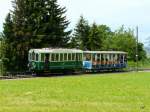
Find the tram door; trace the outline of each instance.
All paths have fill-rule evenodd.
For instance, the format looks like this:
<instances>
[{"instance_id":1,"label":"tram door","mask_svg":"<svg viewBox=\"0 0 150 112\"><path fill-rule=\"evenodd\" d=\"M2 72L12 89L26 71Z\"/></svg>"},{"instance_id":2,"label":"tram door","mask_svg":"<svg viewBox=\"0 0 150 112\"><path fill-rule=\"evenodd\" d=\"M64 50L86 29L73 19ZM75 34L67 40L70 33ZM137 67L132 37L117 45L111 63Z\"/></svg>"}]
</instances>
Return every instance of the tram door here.
<instances>
[{"instance_id":1,"label":"tram door","mask_svg":"<svg viewBox=\"0 0 150 112\"><path fill-rule=\"evenodd\" d=\"M48 70L49 68L49 60L50 54L46 53L48 54L45 54L45 67L44 65L45 70Z\"/></svg>"}]
</instances>

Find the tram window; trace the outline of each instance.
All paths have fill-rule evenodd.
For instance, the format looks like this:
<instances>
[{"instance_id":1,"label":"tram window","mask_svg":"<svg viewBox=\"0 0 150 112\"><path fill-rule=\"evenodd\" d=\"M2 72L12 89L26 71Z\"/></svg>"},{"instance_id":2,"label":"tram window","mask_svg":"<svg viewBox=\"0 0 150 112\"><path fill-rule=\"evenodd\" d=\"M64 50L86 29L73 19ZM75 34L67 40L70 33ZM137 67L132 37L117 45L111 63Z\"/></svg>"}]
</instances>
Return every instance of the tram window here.
<instances>
[{"instance_id":1,"label":"tram window","mask_svg":"<svg viewBox=\"0 0 150 112\"><path fill-rule=\"evenodd\" d=\"M105 55L106 63L109 59L109 54L107 54Z\"/></svg>"},{"instance_id":2,"label":"tram window","mask_svg":"<svg viewBox=\"0 0 150 112\"><path fill-rule=\"evenodd\" d=\"M75 54L72 54L72 59L74 62L75 58Z\"/></svg>"},{"instance_id":3,"label":"tram window","mask_svg":"<svg viewBox=\"0 0 150 112\"><path fill-rule=\"evenodd\" d=\"M64 56L64 61L67 61L67 53L65 53Z\"/></svg>"},{"instance_id":4,"label":"tram window","mask_svg":"<svg viewBox=\"0 0 150 112\"><path fill-rule=\"evenodd\" d=\"M32 56L32 60L35 60L35 53L33 51Z\"/></svg>"},{"instance_id":5,"label":"tram window","mask_svg":"<svg viewBox=\"0 0 150 112\"><path fill-rule=\"evenodd\" d=\"M55 54L51 54L51 61L55 61Z\"/></svg>"},{"instance_id":6,"label":"tram window","mask_svg":"<svg viewBox=\"0 0 150 112\"><path fill-rule=\"evenodd\" d=\"M55 61L59 61L59 54L55 54L56 56Z\"/></svg>"},{"instance_id":7,"label":"tram window","mask_svg":"<svg viewBox=\"0 0 150 112\"><path fill-rule=\"evenodd\" d=\"M112 59L112 54L109 54L109 61L113 60Z\"/></svg>"},{"instance_id":8,"label":"tram window","mask_svg":"<svg viewBox=\"0 0 150 112\"><path fill-rule=\"evenodd\" d=\"M117 54L117 61L119 61L119 54Z\"/></svg>"},{"instance_id":9,"label":"tram window","mask_svg":"<svg viewBox=\"0 0 150 112\"><path fill-rule=\"evenodd\" d=\"M38 56L40 55L36 54L36 61L38 61Z\"/></svg>"},{"instance_id":10,"label":"tram window","mask_svg":"<svg viewBox=\"0 0 150 112\"><path fill-rule=\"evenodd\" d=\"M105 53L104 58L107 59L107 54L106 55Z\"/></svg>"},{"instance_id":11,"label":"tram window","mask_svg":"<svg viewBox=\"0 0 150 112\"><path fill-rule=\"evenodd\" d=\"M72 53L70 54L71 56L71 60L73 60Z\"/></svg>"},{"instance_id":12,"label":"tram window","mask_svg":"<svg viewBox=\"0 0 150 112\"><path fill-rule=\"evenodd\" d=\"M106 54L105 57L105 64L109 63L108 62L108 54Z\"/></svg>"},{"instance_id":13,"label":"tram window","mask_svg":"<svg viewBox=\"0 0 150 112\"><path fill-rule=\"evenodd\" d=\"M83 60L82 59L82 54L79 54L79 61Z\"/></svg>"},{"instance_id":14,"label":"tram window","mask_svg":"<svg viewBox=\"0 0 150 112\"><path fill-rule=\"evenodd\" d=\"M76 54L76 60L77 62L79 58L79 54Z\"/></svg>"},{"instance_id":15,"label":"tram window","mask_svg":"<svg viewBox=\"0 0 150 112\"><path fill-rule=\"evenodd\" d=\"M121 55L121 59L123 59L123 55Z\"/></svg>"},{"instance_id":16,"label":"tram window","mask_svg":"<svg viewBox=\"0 0 150 112\"><path fill-rule=\"evenodd\" d=\"M124 61L127 62L127 55L124 55Z\"/></svg>"},{"instance_id":17,"label":"tram window","mask_svg":"<svg viewBox=\"0 0 150 112\"><path fill-rule=\"evenodd\" d=\"M49 61L49 55L51 55L47 53L46 55L45 53L45 60L43 61L47 61L45 62Z\"/></svg>"},{"instance_id":18,"label":"tram window","mask_svg":"<svg viewBox=\"0 0 150 112\"><path fill-rule=\"evenodd\" d=\"M84 55L80 54L81 58L81 62L83 60L83 56Z\"/></svg>"},{"instance_id":19,"label":"tram window","mask_svg":"<svg viewBox=\"0 0 150 112\"><path fill-rule=\"evenodd\" d=\"M118 63L118 54L115 54L115 58L114 59L115 63Z\"/></svg>"},{"instance_id":20,"label":"tram window","mask_svg":"<svg viewBox=\"0 0 150 112\"><path fill-rule=\"evenodd\" d=\"M117 61L118 57L117 53L116 55L115 53L115 61Z\"/></svg>"},{"instance_id":21,"label":"tram window","mask_svg":"<svg viewBox=\"0 0 150 112\"><path fill-rule=\"evenodd\" d=\"M91 54L85 54L86 61L90 61L91 59Z\"/></svg>"},{"instance_id":22,"label":"tram window","mask_svg":"<svg viewBox=\"0 0 150 112\"><path fill-rule=\"evenodd\" d=\"M76 54L76 59L75 59L77 62L78 58L78 54Z\"/></svg>"},{"instance_id":23,"label":"tram window","mask_svg":"<svg viewBox=\"0 0 150 112\"><path fill-rule=\"evenodd\" d=\"M54 54L54 61L56 61L56 54Z\"/></svg>"},{"instance_id":24,"label":"tram window","mask_svg":"<svg viewBox=\"0 0 150 112\"><path fill-rule=\"evenodd\" d=\"M63 61L63 54L60 54L60 61Z\"/></svg>"},{"instance_id":25,"label":"tram window","mask_svg":"<svg viewBox=\"0 0 150 112\"><path fill-rule=\"evenodd\" d=\"M97 54L97 61L100 61L100 54Z\"/></svg>"},{"instance_id":26,"label":"tram window","mask_svg":"<svg viewBox=\"0 0 150 112\"><path fill-rule=\"evenodd\" d=\"M29 56L29 60L32 60L32 56L30 52Z\"/></svg>"},{"instance_id":27,"label":"tram window","mask_svg":"<svg viewBox=\"0 0 150 112\"><path fill-rule=\"evenodd\" d=\"M113 62L114 58L114 55L112 53L111 55L111 59Z\"/></svg>"},{"instance_id":28,"label":"tram window","mask_svg":"<svg viewBox=\"0 0 150 112\"><path fill-rule=\"evenodd\" d=\"M30 58L30 54L28 54L28 60L32 60Z\"/></svg>"},{"instance_id":29,"label":"tram window","mask_svg":"<svg viewBox=\"0 0 150 112\"><path fill-rule=\"evenodd\" d=\"M109 54L109 61L111 61L111 54Z\"/></svg>"},{"instance_id":30,"label":"tram window","mask_svg":"<svg viewBox=\"0 0 150 112\"><path fill-rule=\"evenodd\" d=\"M120 55L120 63L123 63L123 55Z\"/></svg>"},{"instance_id":31,"label":"tram window","mask_svg":"<svg viewBox=\"0 0 150 112\"><path fill-rule=\"evenodd\" d=\"M104 58L104 54L101 54L101 59L103 62Z\"/></svg>"},{"instance_id":32,"label":"tram window","mask_svg":"<svg viewBox=\"0 0 150 112\"><path fill-rule=\"evenodd\" d=\"M93 59L91 60L95 61L96 60L95 56L97 55L95 54L94 53L92 57Z\"/></svg>"},{"instance_id":33,"label":"tram window","mask_svg":"<svg viewBox=\"0 0 150 112\"><path fill-rule=\"evenodd\" d=\"M86 60L86 54L83 54L83 58L85 62Z\"/></svg>"},{"instance_id":34,"label":"tram window","mask_svg":"<svg viewBox=\"0 0 150 112\"><path fill-rule=\"evenodd\" d=\"M72 60L71 59L71 54L69 52L68 57L68 61Z\"/></svg>"},{"instance_id":35,"label":"tram window","mask_svg":"<svg viewBox=\"0 0 150 112\"><path fill-rule=\"evenodd\" d=\"M44 54L41 54L41 61L44 61Z\"/></svg>"},{"instance_id":36,"label":"tram window","mask_svg":"<svg viewBox=\"0 0 150 112\"><path fill-rule=\"evenodd\" d=\"M81 58L81 54L78 54L78 59L80 62Z\"/></svg>"},{"instance_id":37,"label":"tram window","mask_svg":"<svg viewBox=\"0 0 150 112\"><path fill-rule=\"evenodd\" d=\"M115 54L113 54L113 59L115 59Z\"/></svg>"},{"instance_id":38,"label":"tram window","mask_svg":"<svg viewBox=\"0 0 150 112\"><path fill-rule=\"evenodd\" d=\"M78 54L78 57L77 59L79 62L80 58L80 54Z\"/></svg>"},{"instance_id":39,"label":"tram window","mask_svg":"<svg viewBox=\"0 0 150 112\"><path fill-rule=\"evenodd\" d=\"M77 54L77 59L79 62L80 58L80 54Z\"/></svg>"}]
</instances>

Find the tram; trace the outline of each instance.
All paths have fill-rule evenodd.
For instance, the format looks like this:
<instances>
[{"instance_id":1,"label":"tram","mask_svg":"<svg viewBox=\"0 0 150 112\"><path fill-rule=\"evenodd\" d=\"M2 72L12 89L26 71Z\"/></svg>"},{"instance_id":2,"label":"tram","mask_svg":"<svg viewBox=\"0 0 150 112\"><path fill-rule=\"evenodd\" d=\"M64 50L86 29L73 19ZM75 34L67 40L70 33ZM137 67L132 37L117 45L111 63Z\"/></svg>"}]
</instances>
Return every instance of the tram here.
<instances>
[{"instance_id":1,"label":"tram","mask_svg":"<svg viewBox=\"0 0 150 112\"><path fill-rule=\"evenodd\" d=\"M29 50L28 58L29 62L28 66L30 71L34 72L38 74L47 72L50 73L62 73L85 72L97 72L105 70L105 71L110 70L120 70L127 67L127 54L126 52L118 51L85 51L74 49L61 49L63 48L57 49L47 48L44 48L40 49L33 49Z\"/></svg>"},{"instance_id":2,"label":"tram","mask_svg":"<svg viewBox=\"0 0 150 112\"><path fill-rule=\"evenodd\" d=\"M47 72L65 72L63 73L70 72L81 71L83 67L82 61L83 59L83 52L82 50L72 49L54 49L48 48L44 48L42 49L31 49L29 52L28 61L29 59L29 69L34 72L38 73Z\"/></svg>"}]
</instances>

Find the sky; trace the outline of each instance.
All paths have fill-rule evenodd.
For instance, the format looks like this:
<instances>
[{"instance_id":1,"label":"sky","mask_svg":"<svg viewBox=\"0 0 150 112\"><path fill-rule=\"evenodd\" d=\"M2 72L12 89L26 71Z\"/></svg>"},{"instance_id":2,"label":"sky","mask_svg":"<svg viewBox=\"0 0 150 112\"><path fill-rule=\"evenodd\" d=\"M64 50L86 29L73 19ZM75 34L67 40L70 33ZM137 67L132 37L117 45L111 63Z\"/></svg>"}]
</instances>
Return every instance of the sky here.
<instances>
[{"instance_id":1,"label":"sky","mask_svg":"<svg viewBox=\"0 0 150 112\"><path fill-rule=\"evenodd\" d=\"M121 26L124 25L127 29L128 27L134 29L137 25L139 29L139 41L145 43L146 43L147 38L150 37L150 13L149 15L150 9L150 0L58 0L58 2L60 5L61 6L65 6L67 10L66 14L68 19L71 23L70 22L69 28L72 29L74 28L76 24L79 19L80 15L83 15L85 19L87 19L90 25L91 24L94 22L95 22L98 24L104 24L109 26L112 30L113 31L117 29ZM11 2L13 0L0 0L0 32L2 32L3 28L3 23L7 14L12 7Z\"/></svg>"}]
</instances>

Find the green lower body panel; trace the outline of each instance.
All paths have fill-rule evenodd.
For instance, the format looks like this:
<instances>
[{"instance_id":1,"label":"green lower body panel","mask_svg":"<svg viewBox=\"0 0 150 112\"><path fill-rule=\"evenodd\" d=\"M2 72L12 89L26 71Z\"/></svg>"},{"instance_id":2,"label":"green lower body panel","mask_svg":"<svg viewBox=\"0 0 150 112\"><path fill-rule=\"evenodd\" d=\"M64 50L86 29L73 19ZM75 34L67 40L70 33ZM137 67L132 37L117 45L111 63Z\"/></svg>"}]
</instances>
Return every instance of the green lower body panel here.
<instances>
[{"instance_id":1,"label":"green lower body panel","mask_svg":"<svg viewBox=\"0 0 150 112\"><path fill-rule=\"evenodd\" d=\"M31 70L38 71L52 71L57 70L58 71L67 70L71 70L82 69L82 61L68 61L64 62L51 62L47 63L43 62L31 62L35 64L31 64L35 66L31 68L34 68Z\"/></svg>"}]
</instances>

